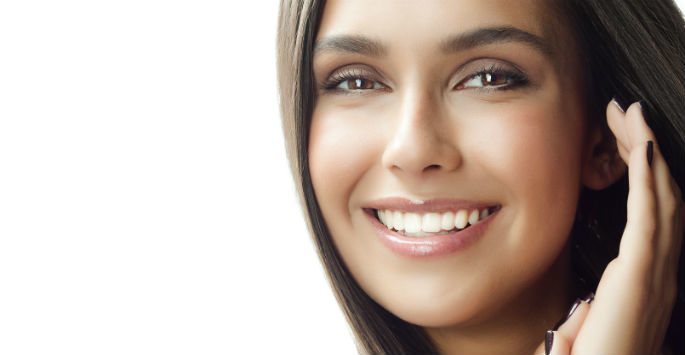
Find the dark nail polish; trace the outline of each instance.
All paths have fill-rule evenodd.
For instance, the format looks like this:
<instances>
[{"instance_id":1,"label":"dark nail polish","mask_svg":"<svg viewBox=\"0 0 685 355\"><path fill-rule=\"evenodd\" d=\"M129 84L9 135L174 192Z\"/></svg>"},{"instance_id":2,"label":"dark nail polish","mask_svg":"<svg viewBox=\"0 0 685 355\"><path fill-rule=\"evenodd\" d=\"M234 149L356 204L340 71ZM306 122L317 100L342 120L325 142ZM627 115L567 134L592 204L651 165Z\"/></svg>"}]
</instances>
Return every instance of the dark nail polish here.
<instances>
[{"instance_id":1,"label":"dark nail polish","mask_svg":"<svg viewBox=\"0 0 685 355\"><path fill-rule=\"evenodd\" d=\"M625 112L629 105L628 106L628 102L619 95L616 95L611 99L624 114Z\"/></svg>"},{"instance_id":2,"label":"dark nail polish","mask_svg":"<svg viewBox=\"0 0 685 355\"><path fill-rule=\"evenodd\" d=\"M549 355L551 352L552 347L554 338L554 333L552 330L548 330L545 335L545 355Z\"/></svg>"},{"instance_id":3,"label":"dark nail polish","mask_svg":"<svg viewBox=\"0 0 685 355\"><path fill-rule=\"evenodd\" d=\"M558 330L559 327L566 321L570 318L575 311L579 305L581 301L580 299L576 299L576 300L571 307L564 318L563 318L554 325L553 330Z\"/></svg>"},{"instance_id":4,"label":"dark nail polish","mask_svg":"<svg viewBox=\"0 0 685 355\"><path fill-rule=\"evenodd\" d=\"M595 295L594 292L590 292L583 300L583 302L590 304L594 299Z\"/></svg>"},{"instance_id":5,"label":"dark nail polish","mask_svg":"<svg viewBox=\"0 0 685 355\"><path fill-rule=\"evenodd\" d=\"M650 167L652 167L651 166L653 159L653 141L649 140L647 144L647 161Z\"/></svg>"}]
</instances>

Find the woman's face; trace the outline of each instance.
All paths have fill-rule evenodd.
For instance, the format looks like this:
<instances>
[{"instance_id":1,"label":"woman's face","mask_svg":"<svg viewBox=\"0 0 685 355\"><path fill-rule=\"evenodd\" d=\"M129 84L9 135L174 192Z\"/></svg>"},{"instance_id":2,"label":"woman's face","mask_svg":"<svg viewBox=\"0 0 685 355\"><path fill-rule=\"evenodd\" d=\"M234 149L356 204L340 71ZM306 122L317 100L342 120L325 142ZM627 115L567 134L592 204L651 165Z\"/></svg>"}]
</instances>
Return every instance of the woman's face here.
<instances>
[{"instance_id":1,"label":"woman's face","mask_svg":"<svg viewBox=\"0 0 685 355\"><path fill-rule=\"evenodd\" d=\"M550 10L532 0L453 0L449 1L327 0L315 48L314 70L319 92L312 119L309 147L310 171L316 195L334 243L356 281L379 304L402 319L421 326L435 327L482 322L503 306L543 283L545 271L551 268L564 248L574 217L581 181L581 168L586 153L581 76L573 42ZM382 211L387 227L376 219L377 209ZM486 208L490 216L478 216Z\"/></svg>"}]
</instances>

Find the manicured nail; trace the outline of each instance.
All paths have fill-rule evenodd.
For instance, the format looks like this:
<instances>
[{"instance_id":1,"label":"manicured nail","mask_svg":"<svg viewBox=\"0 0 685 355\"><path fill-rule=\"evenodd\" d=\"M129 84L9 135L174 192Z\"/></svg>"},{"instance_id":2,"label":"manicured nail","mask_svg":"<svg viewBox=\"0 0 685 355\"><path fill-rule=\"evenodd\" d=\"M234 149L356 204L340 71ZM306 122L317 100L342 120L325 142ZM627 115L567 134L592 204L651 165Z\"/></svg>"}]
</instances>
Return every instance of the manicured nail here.
<instances>
[{"instance_id":1,"label":"manicured nail","mask_svg":"<svg viewBox=\"0 0 685 355\"><path fill-rule=\"evenodd\" d=\"M564 318L557 322L553 328L553 330L558 330L559 327L566 321L570 318L575 311L579 305L581 301L579 298L577 298Z\"/></svg>"},{"instance_id":2,"label":"manicured nail","mask_svg":"<svg viewBox=\"0 0 685 355\"><path fill-rule=\"evenodd\" d=\"M626 110L628 106L627 101L624 100L621 96L617 95L616 95L612 98L612 102L618 107L621 112L625 113Z\"/></svg>"},{"instance_id":3,"label":"manicured nail","mask_svg":"<svg viewBox=\"0 0 685 355\"><path fill-rule=\"evenodd\" d=\"M548 330L545 335L545 355L550 355L553 343L554 337L554 333L552 330Z\"/></svg>"},{"instance_id":4,"label":"manicured nail","mask_svg":"<svg viewBox=\"0 0 685 355\"><path fill-rule=\"evenodd\" d=\"M590 304L594 299L595 295L594 292L590 292L583 300L583 302Z\"/></svg>"},{"instance_id":5,"label":"manicured nail","mask_svg":"<svg viewBox=\"0 0 685 355\"><path fill-rule=\"evenodd\" d=\"M649 140L647 143L647 161L650 167L652 167L651 166L653 159L653 141Z\"/></svg>"}]
</instances>

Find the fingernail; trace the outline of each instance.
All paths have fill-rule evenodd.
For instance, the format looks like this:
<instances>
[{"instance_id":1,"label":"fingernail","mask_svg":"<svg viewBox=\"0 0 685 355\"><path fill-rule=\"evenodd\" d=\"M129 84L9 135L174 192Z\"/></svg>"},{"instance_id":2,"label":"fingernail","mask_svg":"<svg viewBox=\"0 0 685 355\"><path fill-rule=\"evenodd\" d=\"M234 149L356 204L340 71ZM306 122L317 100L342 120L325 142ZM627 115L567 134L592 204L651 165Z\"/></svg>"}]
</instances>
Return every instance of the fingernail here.
<instances>
[{"instance_id":1,"label":"fingernail","mask_svg":"<svg viewBox=\"0 0 685 355\"><path fill-rule=\"evenodd\" d=\"M612 102L618 107L621 112L625 113L626 110L628 106L627 103L628 102L621 97L622 96L616 95L612 98Z\"/></svg>"},{"instance_id":2,"label":"fingernail","mask_svg":"<svg viewBox=\"0 0 685 355\"><path fill-rule=\"evenodd\" d=\"M550 355L553 343L554 337L554 333L552 330L548 330L545 335L545 355Z\"/></svg>"},{"instance_id":3,"label":"fingernail","mask_svg":"<svg viewBox=\"0 0 685 355\"><path fill-rule=\"evenodd\" d=\"M649 140L647 143L647 161L650 167L652 167L651 166L653 159L653 141Z\"/></svg>"},{"instance_id":4,"label":"fingernail","mask_svg":"<svg viewBox=\"0 0 685 355\"><path fill-rule=\"evenodd\" d=\"M558 330L559 327L566 321L570 318L575 311L579 305L581 301L579 298L577 298L564 318L557 322L553 328L553 330Z\"/></svg>"},{"instance_id":5,"label":"fingernail","mask_svg":"<svg viewBox=\"0 0 685 355\"><path fill-rule=\"evenodd\" d=\"M583 302L590 304L594 299L595 295L594 292L590 292L583 300Z\"/></svg>"}]
</instances>

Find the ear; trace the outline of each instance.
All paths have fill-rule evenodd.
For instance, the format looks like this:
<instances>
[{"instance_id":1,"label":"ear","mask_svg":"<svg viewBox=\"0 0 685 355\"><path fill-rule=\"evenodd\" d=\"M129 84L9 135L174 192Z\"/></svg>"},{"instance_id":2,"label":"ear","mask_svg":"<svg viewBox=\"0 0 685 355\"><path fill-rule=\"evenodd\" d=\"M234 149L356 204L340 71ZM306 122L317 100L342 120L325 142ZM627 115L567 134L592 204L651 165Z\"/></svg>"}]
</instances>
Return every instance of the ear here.
<instances>
[{"instance_id":1,"label":"ear","mask_svg":"<svg viewBox=\"0 0 685 355\"><path fill-rule=\"evenodd\" d=\"M602 190L610 186L626 174L628 168L620 156L615 138L608 127L595 125L589 129L584 151L583 166L581 177L583 185L588 188L594 190Z\"/></svg>"}]
</instances>

